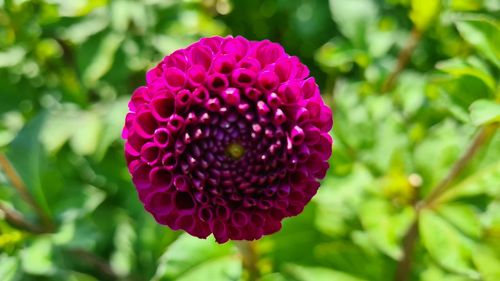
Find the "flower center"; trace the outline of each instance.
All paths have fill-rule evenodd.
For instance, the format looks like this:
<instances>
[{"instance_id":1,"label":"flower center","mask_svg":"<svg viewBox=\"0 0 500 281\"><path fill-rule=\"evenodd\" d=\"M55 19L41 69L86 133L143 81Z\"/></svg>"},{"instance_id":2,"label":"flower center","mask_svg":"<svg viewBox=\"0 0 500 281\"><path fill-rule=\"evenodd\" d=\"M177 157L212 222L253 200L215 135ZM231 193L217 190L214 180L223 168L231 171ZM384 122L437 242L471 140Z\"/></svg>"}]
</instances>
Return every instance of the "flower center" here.
<instances>
[{"instance_id":1,"label":"flower center","mask_svg":"<svg viewBox=\"0 0 500 281\"><path fill-rule=\"evenodd\" d=\"M245 150L243 146L238 143L230 143L226 148L226 154L232 158L236 160L240 159L243 155L245 152Z\"/></svg>"}]
</instances>

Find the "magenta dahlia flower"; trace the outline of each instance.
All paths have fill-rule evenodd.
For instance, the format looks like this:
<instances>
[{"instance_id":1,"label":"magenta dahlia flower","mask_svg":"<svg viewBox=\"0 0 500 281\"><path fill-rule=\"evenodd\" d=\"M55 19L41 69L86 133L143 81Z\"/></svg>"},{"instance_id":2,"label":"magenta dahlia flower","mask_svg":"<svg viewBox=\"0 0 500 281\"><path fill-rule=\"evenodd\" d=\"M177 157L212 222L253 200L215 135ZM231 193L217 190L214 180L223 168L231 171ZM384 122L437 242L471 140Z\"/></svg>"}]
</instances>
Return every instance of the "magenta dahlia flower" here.
<instances>
[{"instance_id":1,"label":"magenta dahlia flower","mask_svg":"<svg viewBox=\"0 0 500 281\"><path fill-rule=\"evenodd\" d=\"M136 89L131 99L123 133L126 160L140 199L157 222L176 230L182 229L194 236L205 238L212 233L219 243L234 240L252 240L280 230L282 218L298 215L315 194L329 166L327 161L331 154L332 139L329 134L332 124L332 112L323 101L314 78L310 77L308 68L296 57L287 55L281 45L267 41L250 41L242 37L205 38L166 57L146 74L146 85Z\"/></svg>"}]
</instances>

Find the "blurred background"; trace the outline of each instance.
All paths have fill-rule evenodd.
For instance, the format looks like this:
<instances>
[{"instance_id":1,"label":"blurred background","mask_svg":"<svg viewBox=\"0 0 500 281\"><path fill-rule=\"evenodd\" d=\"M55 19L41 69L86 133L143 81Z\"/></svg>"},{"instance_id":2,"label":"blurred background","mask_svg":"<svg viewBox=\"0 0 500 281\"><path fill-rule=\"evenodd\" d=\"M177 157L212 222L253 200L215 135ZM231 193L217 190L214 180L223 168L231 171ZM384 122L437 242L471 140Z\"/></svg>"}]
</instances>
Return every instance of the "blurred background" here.
<instances>
[{"instance_id":1,"label":"blurred background","mask_svg":"<svg viewBox=\"0 0 500 281\"><path fill-rule=\"evenodd\" d=\"M214 280L243 280L251 277L242 265L242 257L232 242L217 246L213 239L199 240L156 224L139 202L124 161L121 131L131 91L144 82L145 71L166 55L205 36L234 34L254 40L269 39L282 44L289 54L297 55L310 69L320 85L324 99L334 108L334 149L330 170L318 193L302 214L285 220L282 231L252 244L258 281L352 281L421 280L425 281L500 280L500 134L496 131L500 116L500 0L491 0L157 0L0 0L0 281L25 280Z\"/></svg>"}]
</instances>

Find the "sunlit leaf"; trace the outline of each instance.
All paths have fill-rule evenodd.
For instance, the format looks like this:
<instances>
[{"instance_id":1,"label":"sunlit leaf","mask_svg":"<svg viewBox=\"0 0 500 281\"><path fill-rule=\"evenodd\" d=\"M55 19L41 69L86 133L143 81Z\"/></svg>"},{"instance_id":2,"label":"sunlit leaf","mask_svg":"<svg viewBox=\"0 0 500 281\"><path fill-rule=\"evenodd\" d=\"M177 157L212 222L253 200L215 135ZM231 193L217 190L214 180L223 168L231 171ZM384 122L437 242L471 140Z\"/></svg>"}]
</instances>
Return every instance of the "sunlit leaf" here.
<instances>
[{"instance_id":1,"label":"sunlit leaf","mask_svg":"<svg viewBox=\"0 0 500 281\"><path fill-rule=\"evenodd\" d=\"M413 22L417 28L417 29L421 31L425 31L433 22L439 14L441 6L441 0L424 0L426 1L418 0L411 0L411 6L412 8L410 13L410 17Z\"/></svg>"},{"instance_id":2,"label":"sunlit leaf","mask_svg":"<svg viewBox=\"0 0 500 281\"><path fill-rule=\"evenodd\" d=\"M457 58L454 58L449 60L440 62L436 65L437 68L454 76L458 76L468 75L473 76L478 78L487 85L490 90L494 92L496 85L495 81L487 71L481 68L477 65L472 65L469 60L468 62Z\"/></svg>"},{"instance_id":3,"label":"sunlit leaf","mask_svg":"<svg viewBox=\"0 0 500 281\"><path fill-rule=\"evenodd\" d=\"M18 279L19 271L19 261L17 257L13 257L9 256L6 254L1 254L0 257L0 276L2 276L2 280L8 281L12 281Z\"/></svg>"},{"instance_id":4,"label":"sunlit leaf","mask_svg":"<svg viewBox=\"0 0 500 281\"><path fill-rule=\"evenodd\" d=\"M333 280L338 281L361 281L365 280L350 275L346 273L327 268L315 267L307 267L296 265L289 264L286 268L286 272L291 275L294 280L301 281L329 281Z\"/></svg>"},{"instance_id":5,"label":"sunlit leaf","mask_svg":"<svg viewBox=\"0 0 500 281\"><path fill-rule=\"evenodd\" d=\"M52 259L52 244L49 238L48 237L44 238L40 238L33 241L33 244L26 248L21 251L21 257L22 267L25 272L38 275L50 275L54 273L56 269Z\"/></svg>"},{"instance_id":6,"label":"sunlit leaf","mask_svg":"<svg viewBox=\"0 0 500 281\"><path fill-rule=\"evenodd\" d=\"M347 37L358 47L365 46L365 36L369 25L373 23L377 16L378 12L378 8L372 0L329 0L330 8L333 19L338 25L343 35Z\"/></svg>"},{"instance_id":7,"label":"sunlit leaf","mask_svg":"<svg viewBox=\"0 0 500 281\"><path fill-rule=\"evenodd\" d=\"M110 32L102 40L97 51L92 60L92 61L85 70L83 74L83 78L84 82L88 85L94 85L97 80L98 80L109 71L113 63L116 52L124 38L124 35Z\"/></svg>"},{"instance_id":8,"label":"sunlit leaf","mask_svg":"<svg viewBox=\"0 0 500 281\"><path fill-rule=\"evenodd\" d=\"M471 119L474 124L478 126L493 123L500 121L500 104L490 100L478 100L472 104L470 108L471 114Z\"/></svg>"},{"instance_id":9,"label":"sunlit leaf","mask_svg":"<svg viewBox=\"0 0 500 281\"><path fill-rule=\"evenodd\" d=\"M473 260L475 265L478 269L481 275L481 279L485 281L493 281L500 280L500 251L495 253L492 249L485 246L479 246L475 251L473 256Z\"/></svg>"},{"instance_id":10,"label":"sunlit leaf","mask_svg":"<svg viewBox=\"0 0 500 281\"><path fill-rule=\"evenodd\" d=\"M158 268L152 280L181 280L185 281L194 280L233 280L240 278L241 270L241 262L237 257L231 244L218 245L212 238L203 240L184 234L179 237L174 243L169 246L164 254L160 259Z\"/></svg>"},{"instance_id":11,"label":"sunlit leaf","mask_svg":"<svg viewBox=\"0 0 500 281\"><path fill-rule=\"evenodd\" d=\"M463 38L470 44L479 50L481 53L498 67L500 67L500 24L493 19L486 16L464 16L463 19L459 19L456 23L458 29Z\"/></svg>"},{"instance_id":12,"label":"sunlit leaf","mask_svg":"<svg viewBox=\"0 0 500 281\"><path fill-rule=\"evenodd\" d=\"M463 233L468 236L475 239L480 239L482 232L480 220L476 210L471 206L464 204L444 204L439 207L437 211L440 215L442 217Z\"/></svg>"},{"instance_id":13,"label":"sunlit leaf","mask_svg":"<svg viewBox=\"0 0 500 281\"><path fill-rule=\"evenodd\" d=\"M472 247L469 241L462 236L447 222L430 210L426 210L421 213L421 217L419 226L420 234L422 238L423 245L436 262L448 269L465 275L471 278L477 278L478 274L471 266Z\"/></svg>"}]
</instances>

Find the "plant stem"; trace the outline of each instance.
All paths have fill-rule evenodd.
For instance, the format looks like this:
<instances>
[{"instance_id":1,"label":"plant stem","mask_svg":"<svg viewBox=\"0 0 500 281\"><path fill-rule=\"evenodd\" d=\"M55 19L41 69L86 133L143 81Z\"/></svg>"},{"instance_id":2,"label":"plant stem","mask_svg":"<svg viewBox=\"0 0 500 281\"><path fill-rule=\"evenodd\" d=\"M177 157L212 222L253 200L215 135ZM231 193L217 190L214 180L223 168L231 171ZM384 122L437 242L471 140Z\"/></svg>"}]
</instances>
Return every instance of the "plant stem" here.
<instances>
[{"instance_id":1,"label":"plant stem","mask_svg":"<svg viewBox=\"0 0 500 281\"><path fill-rule=\"evenodd\" d=\"M0 204L0 209L4 214L6 222L10 224L12 226L16 228L30 232L36 234L40 234L45 232L38 226L32 223L27 220L18 212L2 204Z\"/></svg>"},{"instance_id":2,"label":"plant stem","mask_svg":"<svg viewBox=\"0 0 500 281\"><path fill-rule=\"evenodd\" d=\"M431 193L421 204L422 204L421 208L426 207L432 206L435 201L443 194L449 189L450 185L456 177L460 174L470 161L476 154L482 146L493 134L496 128L493 126L488 126L486 127L482 127L467 150L463 155L454 165L445 178L433 189Z\"/></svg>"},{"instance_id":3,"label":"plant stem","mask_svg":"<svg viewBox=\"0 0 500 281\"><path fill-rule=\"evenodd\" d=\"M4 172L6 176L12 185L18 192L23 200L34 209L43 224L43 228L42 232L52 232L54 229L54 225L49 217L40 206L32 196L29 192L26 186L6 156L2 153L0 153L0 167Z\"/></svg>"},{"instance_id":4,"label":"plant stem","mask_svg":"<svg viewBox=\"0 0 500 281\"><path fill-rule=\"evenodd\" d=\"M387 77L383 84L382 83L381 93L385 93L391 90L394 86L395 82L400 74L404 69L409 62L412 55L421 38L422 34L419 30L414 27L410 34L410 36L405 45L399 54L395 67L391 73Z\"/></svg>"},{"instance_id":5,"label":"plant stem","mask_svg":"<svg viewBox=\"0 0 500 281\"><path fill-rule=\"evenodd\" d=\"M245 241L235 241L236 246L242 255L243 265L247 273L247 281L257 281L260 277L260 273L257 265L258 259L257 242L253 241Z\"/></svg>"},{"instance_id":6,"label":"plant stem","mask_svg":"<svg viewBox=\"0 0 500 281\"><path fill-rule=\"evenodd\" d=\"M445 177L432 190L431 194L425 199L415 205L416 214L413 222L403 238L403 255L398 263L394 279L396 281L405 281L409 280L411 272L411 262L415 245L418 239L418 229L420 213L424 208L432 207L433 205L452 185L450 185L465 168L478 152L483 145L491 138L497 127L493 125L481 128L464 154L458 159Z\"/></svg>"}]
</instances>

